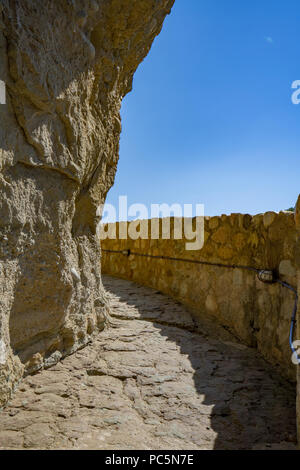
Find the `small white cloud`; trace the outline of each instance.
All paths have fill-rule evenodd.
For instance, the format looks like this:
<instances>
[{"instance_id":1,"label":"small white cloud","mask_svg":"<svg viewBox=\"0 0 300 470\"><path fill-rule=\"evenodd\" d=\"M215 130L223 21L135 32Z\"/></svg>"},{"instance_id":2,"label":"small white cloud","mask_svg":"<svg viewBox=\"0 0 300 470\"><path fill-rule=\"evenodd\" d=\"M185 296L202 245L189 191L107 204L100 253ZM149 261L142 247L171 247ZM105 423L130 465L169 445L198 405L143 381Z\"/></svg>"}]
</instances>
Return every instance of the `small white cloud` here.
<instances>
[{"instance_id":1,"label":"small white cloud","mask_svg":"<svg viewBox=\"0 0 300 470\"><path fill-rule=\"evenodd\" d=\"M273 38L269 36L265 38L266 42L270 43L268 44L273 44Z\"/></svg>"}]
</instances>

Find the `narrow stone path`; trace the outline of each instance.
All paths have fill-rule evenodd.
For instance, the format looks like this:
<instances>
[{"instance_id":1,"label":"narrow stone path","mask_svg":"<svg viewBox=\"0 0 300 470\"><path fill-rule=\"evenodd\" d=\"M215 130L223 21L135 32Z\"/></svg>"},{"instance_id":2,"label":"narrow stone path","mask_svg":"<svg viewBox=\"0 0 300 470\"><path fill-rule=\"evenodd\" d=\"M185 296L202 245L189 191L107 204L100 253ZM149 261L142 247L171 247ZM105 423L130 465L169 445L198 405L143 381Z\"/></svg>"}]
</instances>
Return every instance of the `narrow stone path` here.
<instances>
[{"instance_id":1,"label":"narrow stone path","mask_svg":"<svg viewBox=\"0 0 300 470\"><path fill-rule=\"evenodd\" d=\"M295 388L283 379L252 350L234 342L226 331L223 335L210 325L201 327L197 333L191 331L195 327L193 319L183 306L153 290L138 286L130 282L105 277L104 281L111 303L113 326L101 333L93 343L55 366L25 379L10 403L0 414L0 448L53 449L269 449L295 449L296 434L295 425Z\"/></svg>"}]
</instances>

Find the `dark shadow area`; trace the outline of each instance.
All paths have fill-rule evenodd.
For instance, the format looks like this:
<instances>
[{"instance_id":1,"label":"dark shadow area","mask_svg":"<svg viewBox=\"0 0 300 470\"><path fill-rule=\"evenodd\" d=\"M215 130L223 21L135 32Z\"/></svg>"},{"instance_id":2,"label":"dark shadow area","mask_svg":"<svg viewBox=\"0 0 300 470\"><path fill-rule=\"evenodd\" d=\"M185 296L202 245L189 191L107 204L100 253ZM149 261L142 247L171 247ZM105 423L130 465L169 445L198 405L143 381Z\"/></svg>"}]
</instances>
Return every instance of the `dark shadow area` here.
<instances>
[{"instance_id":1,"label":"dark shadow area","mask_svg":"<svg viewBox=\"0 0 300 470\"><path fill-rule=\"evenodd\" d=\"M296 432L295 387L279 375L276 370L262 359L257 352L238 343L221 339L207 332L203 326L196 332L190 331L191 316L185 307L168 297L149 288L139 286L131 282L104 276L103 282L107 292L117 297L120 302L135 307L132 319L152 321L161 334L180 348L180 354L187 356L193 371L194 386L198 396L204 397L201 405L207 405L206 415L210 415L210 427L206 428L208 434L211 429L217 434L214 445L215 450L269 449L292 448L296 442ZM191 441L198 446L205 445L205 434L201 436L199 431L199 435L191 436Z\"/></svg>"}]
</instances>

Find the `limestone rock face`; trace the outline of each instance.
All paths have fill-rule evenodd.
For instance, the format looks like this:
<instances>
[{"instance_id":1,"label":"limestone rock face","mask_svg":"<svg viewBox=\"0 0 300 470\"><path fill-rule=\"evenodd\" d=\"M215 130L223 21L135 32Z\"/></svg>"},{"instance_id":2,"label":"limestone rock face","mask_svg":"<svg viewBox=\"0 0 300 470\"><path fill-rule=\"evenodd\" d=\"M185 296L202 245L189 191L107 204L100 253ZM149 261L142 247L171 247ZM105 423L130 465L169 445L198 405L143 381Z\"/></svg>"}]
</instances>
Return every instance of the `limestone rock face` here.
<instances>
[{"instance_id":1,"label":"limestone rock face","mask_svg":"<svg viewBox=\"0 0 300 470\"><path fill-rule=\"evenodd\" d=\"M113 183L118 159L121 99L131 90L133 75L138 65L147 54L156 35L160 32L165 17L169 12L175 0L18 0L0 0L0 79L6 83L6 105L0 105L0 391L0 406L6 402L14 386L24 373L53 363L87 343L93 332L104 327L107 316L105 296L101 282L99 245L95 228L99 220L97 209L104 201L107 193Z\"/></svg>"}]
</instances>

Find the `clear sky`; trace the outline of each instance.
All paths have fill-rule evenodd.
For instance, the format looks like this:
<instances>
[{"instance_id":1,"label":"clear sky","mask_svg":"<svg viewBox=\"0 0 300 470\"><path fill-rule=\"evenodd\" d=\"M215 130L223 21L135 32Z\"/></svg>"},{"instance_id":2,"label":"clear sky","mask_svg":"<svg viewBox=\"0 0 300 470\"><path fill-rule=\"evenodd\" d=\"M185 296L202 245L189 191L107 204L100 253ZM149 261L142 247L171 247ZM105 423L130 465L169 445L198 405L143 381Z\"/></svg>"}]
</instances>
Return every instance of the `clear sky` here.
<instances>
[{"instance_id":1,"label":"clear sky","mask_svg":"<svg viewBox=\"0 0 300 470\"><path fill-rule=\"evenodd\" d=\"M122 108L123 129L121 138L120 159L114 187L109 192L107 202L117 205L118 195L128 195L128 204L174 203L205 204L205 215L239 212L255 214L269 210L283 210L295 204L300 188L300 107L292 104L292 82L300 79L300 0L176 0L171 15L167 17L161 34L157 37L149 55L140 66L135 76L133 90L124 100Z\"/></svg>"}]
</instances>

